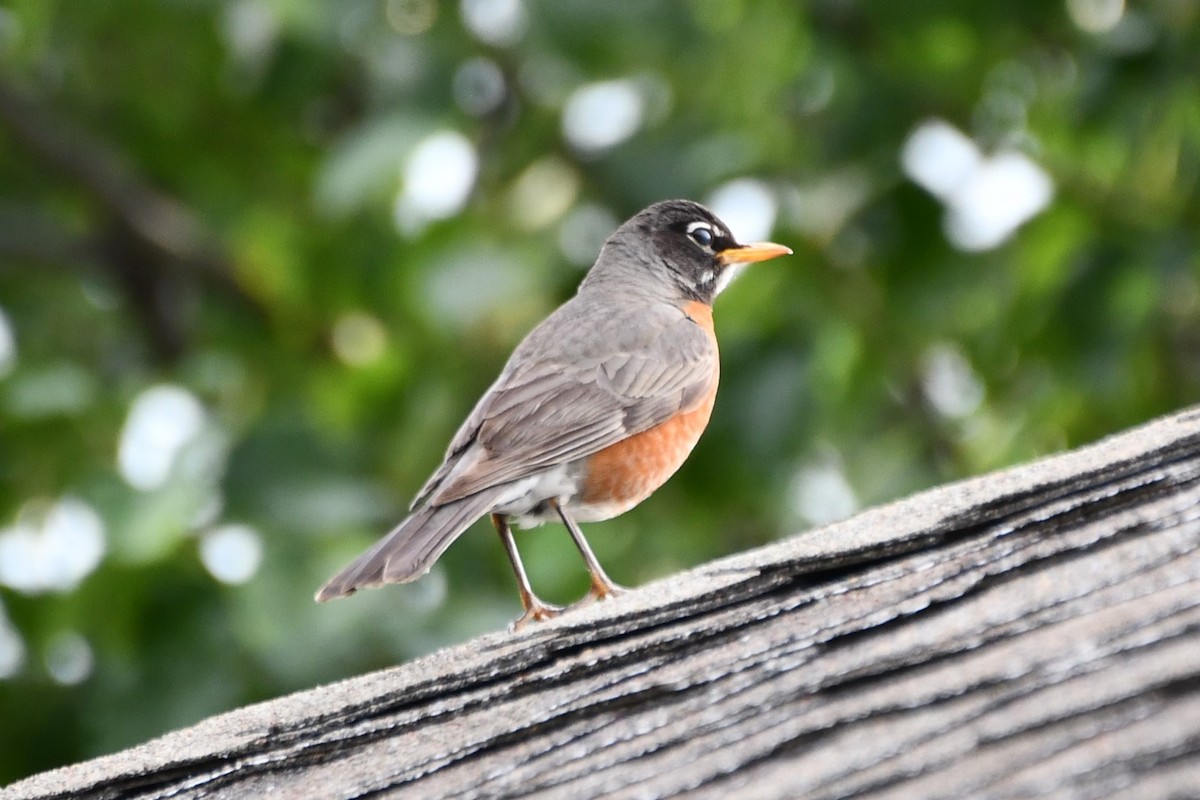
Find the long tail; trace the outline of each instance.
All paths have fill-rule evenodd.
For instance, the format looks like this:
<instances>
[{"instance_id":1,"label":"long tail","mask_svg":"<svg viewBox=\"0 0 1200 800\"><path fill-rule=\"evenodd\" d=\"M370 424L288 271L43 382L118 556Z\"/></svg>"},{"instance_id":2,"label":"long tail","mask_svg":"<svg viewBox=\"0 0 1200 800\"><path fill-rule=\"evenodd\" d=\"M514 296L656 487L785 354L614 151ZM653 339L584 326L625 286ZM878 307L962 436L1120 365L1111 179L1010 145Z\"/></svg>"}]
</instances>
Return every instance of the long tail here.
<instances>
[{"instance_id":1,"label":"long tail","mask_svg":"<svg viewBox=\"0 0 1200 800\"><path fill-rule=\"evenodd\" d=\"M444 505L422 507L413 512L388 534L348 566L334 576L317 592L315 599L319 602L350 595L359 589L394 583L410 582L425 574L447 547L477 519L490 510L495 500L495 493L484 491Z\"/></svg>"}]
</instances>

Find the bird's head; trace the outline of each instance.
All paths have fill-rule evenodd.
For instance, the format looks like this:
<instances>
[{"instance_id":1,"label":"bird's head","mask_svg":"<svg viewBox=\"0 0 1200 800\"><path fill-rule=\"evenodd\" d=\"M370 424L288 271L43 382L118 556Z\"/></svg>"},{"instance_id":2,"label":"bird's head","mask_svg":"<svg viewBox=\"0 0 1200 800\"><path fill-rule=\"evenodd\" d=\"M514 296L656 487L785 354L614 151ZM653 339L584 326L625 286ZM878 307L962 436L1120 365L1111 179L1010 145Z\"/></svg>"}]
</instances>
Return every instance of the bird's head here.
<instances>
[{"instance_id":1,"label":"bird's head","mask_svg":"<svg viewBox=\"0 0 1200 800\"><path fill-rule=\"evenodd\" d=\"M639 285L652 285L676 292L683 298L710 303L747 264L793 253L789 247L769 242L744 245L736 241L725 224L704 206L688 200L672 200L656 203L634 216L615 231L606 242L587 281L626 281Z\"/></svg>"}]
</instances>

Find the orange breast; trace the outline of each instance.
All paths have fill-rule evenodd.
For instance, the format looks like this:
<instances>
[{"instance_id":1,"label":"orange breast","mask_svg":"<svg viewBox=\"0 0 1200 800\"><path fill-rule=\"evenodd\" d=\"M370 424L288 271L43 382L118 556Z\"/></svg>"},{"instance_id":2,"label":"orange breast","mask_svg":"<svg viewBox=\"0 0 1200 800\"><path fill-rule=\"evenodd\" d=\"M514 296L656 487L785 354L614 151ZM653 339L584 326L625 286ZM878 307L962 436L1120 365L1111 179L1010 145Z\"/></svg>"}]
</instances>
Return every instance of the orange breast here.
<instances>
[{"instance_id":1,"label":"orange breast","mask_svg":"<svg viewBox=\"0 0 1200 800\"><path fill-rule=\"evenodd\" d=\"M719 364L713 374L709 389L697 399L692 407L684 409L673 418L606 448L591 457L580 500L584 505L612 506L607 516L614 516L638 504L669 479L685 461L708 424L715 401L719 377ZM711 307L693 300L682 309L706 331L715 344Z\"/></svg>"}]
</instances>

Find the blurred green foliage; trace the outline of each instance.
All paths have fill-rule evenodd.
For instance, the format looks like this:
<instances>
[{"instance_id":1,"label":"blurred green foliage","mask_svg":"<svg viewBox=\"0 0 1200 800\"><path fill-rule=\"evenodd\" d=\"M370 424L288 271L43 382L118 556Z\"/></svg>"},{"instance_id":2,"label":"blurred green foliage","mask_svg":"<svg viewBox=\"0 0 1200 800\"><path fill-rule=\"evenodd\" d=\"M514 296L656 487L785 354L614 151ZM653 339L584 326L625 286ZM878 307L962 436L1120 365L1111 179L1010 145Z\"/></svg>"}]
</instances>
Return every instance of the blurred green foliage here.
<instances>
[{"instance_id":1,"label":"blurred green foliage","mask_svg":"<svg viewBox=\"0 0 1200 800\"><path fill-rule=\"evenodd\" d=\"M494 535L481 522L421 581L318 607L310 598L320 583L399 519L460 421L524 332L571 293L604 233L649 202L673 196L727 200L746 187L796 256L755 268L717 302L725 374L712 426L682 473L634 513L588 528L596 551L618 581L636 584L917 489L1057 451L1196 401L1200 393L1200 5L1181 0L978 3L749 0L602 3L591 0L235 0L11 0L0 7L0 763L0 782L129 745L227 708L386 665L503 625L519 612L511 575ZM901 153L930 119L962 131L982 154L1021 153L1051 180L1054 197L1001 244L957 247L941 200L906 176ZM564 532L551 526L519 536L536 586L557 602L581 596L587 580ZM413 216L414 158L431 137L457 155L470 193ZM613 80L634 109L593 118L612 140L592 149L564 136L563 109L583 86ZM138 480L118 460L135 401L156 386L176 426L124 444L171 455ZM433 190L454 190L450 165L434 160ZM993 190L982 210L1004 207L1011 194Z\"/></svg>"}]
</instances>

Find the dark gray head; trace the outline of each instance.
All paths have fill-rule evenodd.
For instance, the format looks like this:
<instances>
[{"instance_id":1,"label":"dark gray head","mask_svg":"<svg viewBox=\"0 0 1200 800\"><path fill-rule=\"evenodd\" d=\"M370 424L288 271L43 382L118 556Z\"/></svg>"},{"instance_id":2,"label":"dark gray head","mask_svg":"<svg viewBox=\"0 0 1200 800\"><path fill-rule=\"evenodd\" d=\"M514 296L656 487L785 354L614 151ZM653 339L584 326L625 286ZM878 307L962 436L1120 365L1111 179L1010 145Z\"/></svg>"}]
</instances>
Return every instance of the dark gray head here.
<instances>
[{"instance_id":1,"label":"dark gray head","mask_svg":"<svg viewBox=\"0 0 1200 800\"><path fill-rule=\"evenodd\" d=\"M734 239L727 226L710 211L698 203L685 200L669 200L652 205L628 220L609 237L583 285L603 285L607 288L628 287L663 292L667 299L691 299L710 304L741 267L747 264L791 253L791 249L772 243L742 245Z\"/></svg>"}]
</instances>

